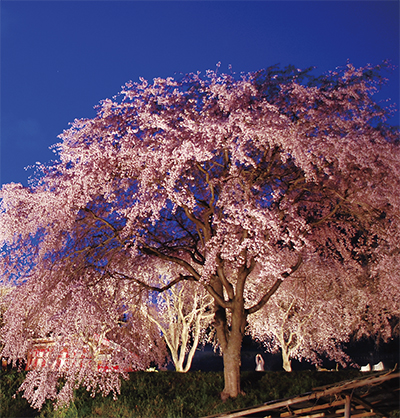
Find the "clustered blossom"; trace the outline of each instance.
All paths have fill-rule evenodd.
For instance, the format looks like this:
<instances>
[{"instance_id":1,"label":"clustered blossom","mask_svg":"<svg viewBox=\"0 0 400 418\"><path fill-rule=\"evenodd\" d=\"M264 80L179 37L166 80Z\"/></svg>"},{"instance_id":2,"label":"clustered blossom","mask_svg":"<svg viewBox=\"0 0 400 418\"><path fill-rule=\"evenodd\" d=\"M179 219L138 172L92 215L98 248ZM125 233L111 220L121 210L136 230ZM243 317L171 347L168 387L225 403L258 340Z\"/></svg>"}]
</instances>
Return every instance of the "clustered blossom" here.
<instances>
[{"instance_id":1,"label":"clustered blossom","mask_svg":"<svg viewBox=\"0 0 400 418\"><path fill-rule=\"evenodd\" d=\"M146 334L132 315L129 331L122 336L115 324L118 310L139 312L151 292L167 290L177 283L198 282L213 297L217 338L223 352L226 372L223 396L236 396L240 391L239 364L241 343L248 317L257 312L263 322L274 310L271 298L294 295L287 290L299 275L322 294L334 283L339 283L346 297L336 294L337 303L323 303L327 315L344 303L349 312L356 294L365 319L359 333L373 333L364 323L374 321L376 330L391 336L389 317L398 315L400 279L398 262L400 187L399 133L385 124L386 112L371 99L376 85L371 75L382 69L369 66L357 70L349 64L344 68L317 78L293 68L282 70L274 68L237 77L209 71L205 77L192 73L180 80L156 78L152 82L127 83L119 96L101 102L93 119L77 120L60 137L61 142L54 147L59 159L49 166L39 166L40 172L28 188L15 184L5 185L1 191L0 240L2 247L1 278L18 282L2 331L5 354L14 362L27 352L29 338L51 332L65 340L76 334L76 345L89 343L90 334L106 332L143 355L136 367L144 369L151 359L161 357L151 333ZM39 370L24 383L25 392L38 408L46 397L56 397L54 385L44 378ZM324 351L337 332L321 323L318 352ZM84 385L108 391L117 380L85 380L81 371ZM160 269L170 266L171 283L156 286ZM321 303L322 296L306 303ZM299 355L309 355L305 348Z\"/></svg>"},{"instance_id":2,"label":"clustered blossom","mask_svg":"<svg viewBox=\"0 0 400 418\"><path fill-rule=\"evenodd\" d=\"M12 360L15 366L17 362L26 359L38 339L46 338L53 342L50 352L42 369L29 371L21 389L33 407L40 408L47 398L57 399L58 406L67 403L72 399L74 390L82 384L93 394L101 391L105 396L111 391L118 394L120 382L118 374L127 379L127 371L144 369L154 362L161 365L166 355L163 344L160 344L161 337L149 327L148 321L137 309L132 299L133 289L122 289L121 283L113 284L103 280L100 285L84 286L80 283L72 283L68 280L54 278L50 281L29 280L8 294L9 306L4 316L5 325L2 329L2 337L6 343L1 355ZM103 355L105 341L112 341L112 347L107 356ZM58 367L63 350L67 350L69 354L63 361L63 367ZM139 339L136 330L145 327L149 331ZM59 377L64 379L64 385L58 390ZM123 295L127 290L129 295Z\"/></svg>"}]
</instances>

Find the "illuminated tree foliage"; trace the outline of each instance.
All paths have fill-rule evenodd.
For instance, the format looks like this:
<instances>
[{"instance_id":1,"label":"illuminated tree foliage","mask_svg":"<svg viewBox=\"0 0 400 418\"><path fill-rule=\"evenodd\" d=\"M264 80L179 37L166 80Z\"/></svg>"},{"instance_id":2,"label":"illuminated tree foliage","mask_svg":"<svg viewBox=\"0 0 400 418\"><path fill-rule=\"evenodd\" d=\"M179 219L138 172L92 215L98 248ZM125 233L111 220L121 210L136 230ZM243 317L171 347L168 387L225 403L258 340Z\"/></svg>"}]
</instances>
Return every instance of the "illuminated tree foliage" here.
<instances>
[{"instance_id":1,"label":"illuminated tree foliage","mask_svg":"<svg viewBox=\"0 0 400 418\"><path fill-rule=\"evenodd\" d=\"M303 267L301 274L297 275L296 280L285 281L269 304L250 317L248 331L253 337L263 343L269 352L274 353L280 351L282 356L283 367L285 371L292 372L291 359L306 360L320 368L324 357L334 361L344 367L353 363L351 359L343 350L344 346L361 326L366 301L361 301L357 295L357 290L353 288L350 292L344 290L340 283L336 279L334 271L330 272L331 277L327 280L319 281L316 287L314 281L309 279Z\"/></svg>"},{"instance_id":2,"label":"illuminated tree foliage","mask_svg":"<svg viewBox=\"0 0 400 418\"><path fill-rule=\"evenodd\" d=\"M4 335L5 353L15 359L26 352L25 329L29 321L41 321L43 304L56 307L64 293L73 294L75 289L91 289L102 282L112 294L117 287L130 302L141 290L164 291L179 282L195 281L203 286L214 299L214 325L224 361L225 387L221 397L236 397L240 392L240 350L248 316L265 307L284 281L293 281L306 267L308 283L324 291L332 278L331 271L345 292L363 292L370 320L377 327L386 327L390 316L398 309L400 289L398 258L400 237L398 220L400 173L398 131L386 124L386 112L371 97L381 82L380 67L355 68L349 65L319 78L311 77L309 71L273 68L237 77L210 71L204 77L193 73L178 81L171 78L127 83L118 96L102 101L93 119L77 120L60 137L62 142L55 146L59 160L48 166L37 166L40 171L28 189L13 183L2 188L1 242L8 245L3 258L2 276L20 280L22 293L31 288L29 299L16 297L14 306L9 311ZM169 263L175 266L171 282L157 288L158 267ZM82 297L82 307L69 317L69 325L82 316L88 323L90 308ZM52 332L63 333L55 320ZM93 322L102 323L101 316L93 315Z\"/></svg>"},{"instance_id":3,"label":"illuminated tree foliage","mask_svg":"<svg viewBox=\"0 0 400 418\"><path fill-rule=\"evenodd\" d=\"M154 363L162 365L167 354L164 344L155 326L149 327L146 317L135 307L137 302L123 296L120 286L109 287L109 280L103 280L96 285L85 283L81 286L75 282L67 286L65 281L52 280L50 271L47 280L29 280L9 295L9 308L4 316L5 325L2 330L6 343L2 355L15 363L23 364L38 340L45 339L53 342L42 366L29 372L21 388L25 396L33 407L40 408L47 398L57 399L59 405L69 402L73 397L74 390L82 384L94 395L99 391L105 395L111 392L119 393L120 385L119 375L127 379L129 371L147 368ZM123 304L133 306L128 313ZM63 386L59 385L59 378L63 378ZM145 333L139 331L146 328Z\"/></svg>"},{"instance_id":4,"label":"illuminated tree foliage","mask_svg":"<svg viewBox=\"0 0 400 418\"><path fill-rule=\"evenodd\" d=\"M0 283L0 328L4 325L3 318L3 314L6 312L8 304L8 300L7 295L13 290L12 286L8 285L9 286L1 285ZM0 348L1 350L3 346L0 340Z\"/></svg>"}]
</instances>

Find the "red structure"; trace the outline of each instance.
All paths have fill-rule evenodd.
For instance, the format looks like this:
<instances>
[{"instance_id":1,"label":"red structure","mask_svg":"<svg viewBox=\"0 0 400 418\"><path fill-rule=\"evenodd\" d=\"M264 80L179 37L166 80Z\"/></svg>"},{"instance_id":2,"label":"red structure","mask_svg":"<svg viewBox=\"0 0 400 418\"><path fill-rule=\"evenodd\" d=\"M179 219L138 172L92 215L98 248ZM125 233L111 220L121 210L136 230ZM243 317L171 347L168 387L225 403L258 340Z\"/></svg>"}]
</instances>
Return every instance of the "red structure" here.
<instances>
[{"instance_id":1,"label":"red structure","mask_svg":"<svg viewBox=\"0 0 400 418\"><path fill-rule=\"evenodd\" d=\"M27 363L25 369L26 371L31 370L40 369L44 367L55 344L55 340L51 338L37 338L34 342L33 346L28 353ZM107 339L103 339L101 343L101 350L97 360L98 371L109 371L110 367L106 364L105 360L111 356L110 352L114 349L118 348L121 349L119 345ZM61 370L66 367L67 361L71 356L76 358L76 354L71 352L68 347L64 347L52 367L53 369ZM117 365L111 367L115 371L119 370L119 366ZM75 361L82 360L86 357L78 356ZM129 372L133 371L132 367L127 368L129 369L123 371ZM87 356L88 359L90 355L88 351Z\"/></svg>"}]
</instances>

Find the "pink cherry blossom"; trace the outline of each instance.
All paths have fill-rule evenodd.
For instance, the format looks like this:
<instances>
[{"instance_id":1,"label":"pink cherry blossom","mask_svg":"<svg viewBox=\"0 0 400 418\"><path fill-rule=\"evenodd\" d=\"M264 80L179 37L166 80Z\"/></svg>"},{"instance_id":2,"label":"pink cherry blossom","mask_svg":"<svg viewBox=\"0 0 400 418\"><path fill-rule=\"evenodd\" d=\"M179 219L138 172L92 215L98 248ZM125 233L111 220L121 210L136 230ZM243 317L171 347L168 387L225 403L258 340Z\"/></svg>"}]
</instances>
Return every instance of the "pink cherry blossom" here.
<instances>
[{"instance_id":1,"label":"pink cherry blossom","mask_svg":"<svg viewBox=\"0 0 400 418\"><path fill-rule=\"evenodd\" d=\"M224 358L225 384L222 398L240 394L240 349L248 318L256 313L266 320L280 299L292 307L296 299L290 299L299 277L321 294L319 299L302 299L302 303L320 302L331 286L338 286L334 303L324 303L325 317L343 303L349 313L356 302L366 318L359 333L390 333L390 317L399 315L399 247L400 180L399 131L385 124L386 111L375 103L372 96L378 86L372 76L382 68L369 66L359 69L349 66L302 84L300 71L271 69L236 77L209 71L205 77L191 73L181 80L163 79L127 83L118 97L101 102L93 119L77 120L60 137L61 142L55 146L59 160L48 166L38 166L40 172L28 189L16 184L5 185L1 191L0 238L2 245L1 278L18 283L2 329L3 353L13 361L26 355L32 337L55 334L61 343L83 350L95 333L141 353L140 369L161 355L154 335L141 328L141 318L133 315L126 336L118 326L119 311L138 312L150 292L168 290L176 283L194 281L201 285L214 299L214 326ZM117 374L99 374L88 367L71 371L65 387L57 395L55 378L44 370L28 374L23 390L34 406L40 407L46 397L68 400L76 381L95 391L118 390ZM343 338L321 323L316 345ZM173 265L170 283L157 286L160 268ZM113 361L124 363L126 358L117 352Z\"/></svg>"}]
</instances>

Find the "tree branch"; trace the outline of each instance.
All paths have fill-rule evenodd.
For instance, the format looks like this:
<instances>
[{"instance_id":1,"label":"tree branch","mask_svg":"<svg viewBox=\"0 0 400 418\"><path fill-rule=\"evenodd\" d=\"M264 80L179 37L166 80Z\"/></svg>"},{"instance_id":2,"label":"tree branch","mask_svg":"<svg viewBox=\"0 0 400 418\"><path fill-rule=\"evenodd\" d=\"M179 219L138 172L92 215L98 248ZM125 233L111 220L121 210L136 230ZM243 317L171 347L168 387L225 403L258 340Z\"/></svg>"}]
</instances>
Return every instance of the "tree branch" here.
<instances>
[{"instance_id":1,"label":"tree branch","mask_svg":"<svg viewBox=\"0 0 400 418\"><path fill-rule=\"evenodd\" d=\"M211 197L210 201L208 204L208 208L209 206L210 213L212 213L212 207L214 204L215 199L214 188L212 184L210 182L210 176L207 170L206 170L198 163L196 163L197 168L206 175L206 182L208 185L210 189Z\"/></svg>"},{"instance_id":2,"label":"tree branch","mask_svg":"<svg viewBox=\"0 0 400 418\"><path fill-rule=\"evenodd\" d=\"M229 308L232 306L231 305L230 301L225 301L223 297L216 291L215 290L211 285L203 284L203 285L205 288L214 299L217 304L223 308Z\"/></svg>"},{"instance_id":3,"label":"tree branch","mask_svg":"<svg viewBox=\"0 0 400 418\"><path fill-rule=\"evenodd\" d=\"M329 218L334 215L341 205L341 201L339 201L330 213L329 213L322 218L316 221L309 223L313 226L314 226L318 225L322 223Z\"/></svg>"},{"instance_id":4,"label":"tree branch","mask_svg":"<svg viewBox=\"0 0 400 418\"><path fill-rule=\"evenodd\" d=\"M184 260L177 257L171 256L164 254L157 249L153 247L150 246L142 241L139 240L139 241L145 249L144 252L148 251L147 252L161 259L165 260L170 261L183 267L194 277L194 279L198 281L201 277L199 273L195 270L191 264Z\"/></svg>"},{"instance_id":5,"label":"tree branch","mask_svg":"<svg viewBox=\"0 0 400 418\"><path fill-rule=\"evenodd\" d=\"M247 310L247 314L251 314L257 311L263 307L269 300L276 291L277 291L284 279L288 277L296 271L298 270L298 269L301 265L303 260L301 254L299 254L298 260L295 266L291 267L290 272L287 272L281 273L282 279L280 278L277 279L274 284L271 288L261 299L258 303Z\"/></svg>"},{"instance_id":6,"label":"tree branch","mask_svg":"<svg viewBox=\"0 0 400 418\"><path fill-rule=\"evenodd\" d=\"M110 276L114 278L119 279L129 280L134 282L140 286L148 290L155 291L160 293L165 291L172 287L176 284L182 281L190 280L197 281L193 276L188 276L180 275L176 278L164 286L160 287L150 285L134 277L132 277L120 272L107 272Z\"/></svg>"},{"instance_id":7,"label":"tree branch","mask_svg":"<svg viewBox=\"0 0 400 418\"><path fill-rule=\"evenodd\" d=\"M234 290L232 285L228 280L225 275L225 274L223 266L223 260L219 257L218 256L217 269L217 274L221 282L227 293L229 299L232 300L234 297Z\"/></svg>"},{"instance_id":8,"label":"tree branch","mask_svg":"<svg viewBox=\"0 0 400 418\"><path fill-rule=\"evenodd\" d=\"M277 279L274 284L270 289L261 299L258 303L247 310L247 314L251 314L257 311L263 307L277 290L283 281L282 279Z\"/></svg>"},{"instance_id":9,"label":"tree branch","mask_svg":"<svg viewBox=\"0 0 400 418\"><path fill-rule=\"evenodd\" d=\"M94 219L103 223L111 229L114 233L114 237L118 239L118 240L122 245L122 242L119 237L119 231L109 222L103 218L96 215L92 210L87 208L86 208L81 209L85 212L90 213Z\"/></svg>"},{"instance_id":10,"label":"tree branch","mask_svg":"<svg viewBox=\"0 0 400 418\"><path fill-rule=\"evenodd\" d=\"M197 227L197 228L203 230L205 233L205 226L203 222L198 219L191 213L189 209L186 205L182 205L182 209L183 208L188 219L192 221Z\"/></svg>"}]
</instances>

